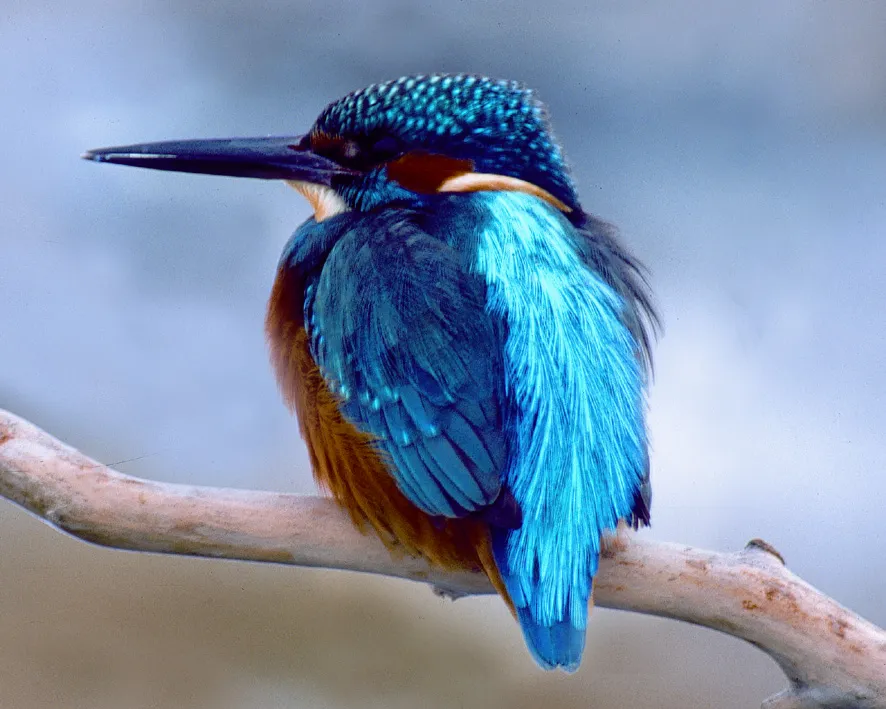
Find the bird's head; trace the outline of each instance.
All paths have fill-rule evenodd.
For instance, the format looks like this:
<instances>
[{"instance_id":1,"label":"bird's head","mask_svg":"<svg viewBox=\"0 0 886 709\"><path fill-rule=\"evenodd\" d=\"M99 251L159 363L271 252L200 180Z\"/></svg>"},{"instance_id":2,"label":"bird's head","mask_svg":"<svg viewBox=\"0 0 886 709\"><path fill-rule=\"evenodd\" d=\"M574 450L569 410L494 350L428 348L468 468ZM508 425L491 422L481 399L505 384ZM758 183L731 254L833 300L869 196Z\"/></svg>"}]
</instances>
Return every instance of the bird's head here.
<instances>
[{"instance_id":1,"label":"bird's head","mask_svg":"<svg viewBox=\"0 0 886 709\"><path fill-rule=\"evenodd\" d=\"M577 196L541 103L521 84L462 74L435 74L404 77L353 92L326 107L306 135L294 137L242 138L151 143L88 151L86 159L166 170L285 180L310 200L318 221L346 210L366 211L389 203L421 201L425 195L443 192L510 190L532 193L567 213L581 213Z\"/></svg>"}]
</instances>

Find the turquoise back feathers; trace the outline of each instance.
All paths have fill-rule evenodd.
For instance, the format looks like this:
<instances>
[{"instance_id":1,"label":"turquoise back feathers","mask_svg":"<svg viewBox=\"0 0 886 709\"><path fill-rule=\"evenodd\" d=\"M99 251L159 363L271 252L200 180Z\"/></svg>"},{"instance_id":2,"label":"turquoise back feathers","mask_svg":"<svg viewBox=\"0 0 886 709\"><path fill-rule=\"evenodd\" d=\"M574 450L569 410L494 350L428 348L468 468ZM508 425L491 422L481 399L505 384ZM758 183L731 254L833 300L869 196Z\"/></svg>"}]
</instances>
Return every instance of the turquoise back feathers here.
<instances>
[{"instance_id":1,"label":"turquoise back feathers","mask_svg":"<svg viewBox=\"0 0 886 709\"><path fill-rule=\"evenodd\" d=\"M524 514L520 529L494 531L496 557L530 647L541 665L576 670L583 650L592 577L597 571L601 533L615 530L619 520L630 520L647 472L644 387L646 374L637 355L639 347L626 323L629 306L616 291L582 263L575 247L577 236L572 225L551 208L526 195L495 193L482 197L488 215L480 234L476 265L488 284L487 310L506 324L505 357L505 389L511 412L512 453L504 479Z\"/></svg>"}]
</instances>

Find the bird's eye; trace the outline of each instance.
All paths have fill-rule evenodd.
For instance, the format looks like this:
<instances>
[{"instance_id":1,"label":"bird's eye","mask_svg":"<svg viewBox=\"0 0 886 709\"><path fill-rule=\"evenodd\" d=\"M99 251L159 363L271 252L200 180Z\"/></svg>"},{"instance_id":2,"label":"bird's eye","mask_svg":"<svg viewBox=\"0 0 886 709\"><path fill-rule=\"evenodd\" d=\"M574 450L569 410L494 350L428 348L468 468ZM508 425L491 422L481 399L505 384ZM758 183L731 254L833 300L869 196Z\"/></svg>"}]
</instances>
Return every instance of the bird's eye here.
<instances>
[{"instance_id":1,"label":"bird's eye","mask_svg":"<svg viewBox=\"0 0 886 709\"><path fill-rule=\"evenodd\" d=\"M347 160L355 160L360 154L361 150L359 145L354 141L345 141L341 147L341 157Z\"/></svg>"}]
</instances>

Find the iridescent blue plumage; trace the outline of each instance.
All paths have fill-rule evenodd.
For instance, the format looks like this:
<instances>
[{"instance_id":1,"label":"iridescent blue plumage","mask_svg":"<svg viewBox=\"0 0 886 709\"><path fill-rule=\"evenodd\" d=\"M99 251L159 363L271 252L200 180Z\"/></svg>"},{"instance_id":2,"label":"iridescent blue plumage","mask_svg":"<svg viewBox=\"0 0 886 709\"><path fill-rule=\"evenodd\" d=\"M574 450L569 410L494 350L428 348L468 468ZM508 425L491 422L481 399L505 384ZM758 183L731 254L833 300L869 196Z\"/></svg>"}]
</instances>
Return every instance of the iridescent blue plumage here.
<instances>
[{"instance_id":1,"label":"iridescent blue plumage","mask_svg":"<svg viewBox=\"0 0 886 709\"><path fill-rule=\"evenodd\" d=\"M515 531L493 530L496 557L527 638L541 664L576 669L582 653L592 579L597 569L600 535L631 516L646 470L646 443L644 427L643 369L637 358L638 345L623 321L626 305L619 295L580 261L575 245L578 235L572 225L547 205L523 194L494 193L481 196L489 213L482 229L476 267L489 284L488 311L506 323L505 376L507 399L516 412L511 430L512 453L505 479L523 513L523 525Z\"/></svg>"},{"instance_id":2,"label":"iridescent blue plumage","mask_svg":"<svg viewBox=\"0 0 886 709\"><path fill-rule=\"evenodd\" d=\"M542 666L575 669L582 655L592 578L596 573L601 533L636 514L649 519L640 491L647 471L641 348L627 324L642 315L615 288L581 261L579 245L589 238L548 205L530 195L499 192L427 197L409 209L379 210L358 217L350 212L324 222L330 231L341 231L318 277L309 284L306 314L316 359L349 420L376 436L405 495L430 514L459 517L493 503L503 486L522 509L522 525L516 530L509 521L493 526L495 556L532 652Z\"/></svg>"},{"instance_id":3,"label":"iridescent blue plumage","mask_svg":"<svg viewBox=\"0 0 886 709\"><path fill-rule=\"evenodd\" d=\"M592 579L597 570L601 536L623 520L634 525L650 521L644 388L650 348L645 324L656 321L642 276L607 226L583 212L540 103L521 85L462 75L413 76L368 87L331 104L318 119L311 134L346 139L347 164L365 167L361 179L343 180L339 192L354 210L324 222L331 231L344 229L309 288L308 308L313 354L350 421L376 438L403 493L429 514L461 517L495 503L522 513L492 522L494 556L532 653L541 666L576 669L582 655ZM565 204L565 214L531 193L500 191L448 195L415 193L389 175L390 161L413 151L470 160L474 172L508 175L540 187Z\"/></svg>"},{"instance_id":4,"label":"iridescent blue plumage","mask_svg":"<svg viewBox=\"0 0 886 709\"><path fill-rule=\"evenodd\" d=\"M298 229L283 253L266 323L278 376L289 404L297 411L316 475L359 524L371 525L384 540L449 568L483 569L514 608L532 654L543 667L575 669L582 658L590 592L599 559L601 536L622 521L636 526L649 522L649 483L644 392L651 359L647 326L657 323L644 279L610 227L583 211L541 104L521 84L473 76L440 74L406 77L359 90L327 106L306 136L145 144L90 152L91 159L164 169L287 180L312 203L316 214Z\"/></svg>"}]
</instances>

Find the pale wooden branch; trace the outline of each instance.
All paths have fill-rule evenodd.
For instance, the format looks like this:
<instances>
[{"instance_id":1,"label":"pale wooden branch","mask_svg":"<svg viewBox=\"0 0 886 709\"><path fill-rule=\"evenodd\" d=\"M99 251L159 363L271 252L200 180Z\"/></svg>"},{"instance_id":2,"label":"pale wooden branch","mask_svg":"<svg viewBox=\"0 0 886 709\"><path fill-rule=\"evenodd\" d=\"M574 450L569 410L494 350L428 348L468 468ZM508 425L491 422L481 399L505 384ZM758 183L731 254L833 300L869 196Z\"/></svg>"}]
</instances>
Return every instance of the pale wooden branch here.
<instances>
[{"instance_id":1,"label":"pale wooden branch","mask_svg":"<svg viewBox=\"0 0 886 709\"><path fill-rule=\"evenodd\" d=\"M444 572L408 556L392 556L377 538L357 532L346 515L329 499L294 495L158 483L121 474L85 456L13 414L0 410L0 494L68 533L85 540L113 548L287 564L366 572L425 582L452 596L493 592L484 574ZM748 641L769 654L787 674L791 687L764 702L765 709L790 709L804 707L886 707L886 632L841 606L785 569L778 552L756 539L739 553L723 554L621 534L608 547L595 582L596 605L662 616L713 628Z\"/></svg>"}]
</instances>

